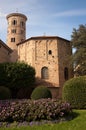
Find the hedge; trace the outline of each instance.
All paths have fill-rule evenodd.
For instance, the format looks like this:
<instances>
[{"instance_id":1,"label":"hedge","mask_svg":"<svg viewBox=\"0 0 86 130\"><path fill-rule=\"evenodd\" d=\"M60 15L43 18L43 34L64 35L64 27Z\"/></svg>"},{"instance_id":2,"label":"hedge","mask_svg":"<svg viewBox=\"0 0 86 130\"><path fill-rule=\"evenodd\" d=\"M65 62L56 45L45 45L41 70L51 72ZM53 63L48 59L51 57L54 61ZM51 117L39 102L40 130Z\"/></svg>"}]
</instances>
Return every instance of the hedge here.
<instances>
[{"instance_id":1,"label":"hedge","mask_svg":"<svg viewBox=\"0 0 86 130\"><path fill-rule=\"evenodd\" d=\"M63 99L64 100L70 103L74 109L75 108L79 109L84 108L82 109L86 108L86 76L82 76L74 78L73 78L69 80L64 84L63 90L62 94L63 93L62 95Z\"/></svg>"},{"instance_id":2,"label":"hedge","mask_svg":"<svg viewBox=\"0 0 86 130\"><path fill-rule=\"evenodd\" d=\"M48 98L52 98L52 95L49 89L45 86L40 86L36 87L33 91L31 95L31 99L38 100L36 99Z\"/></svg>"},{"instance_id":3,"label":"hedge","mask_svg":"<svg viewBox=\"0 0 86 130\"><path fill-rule=\"evenodd\" d=\"M1 86L0 87L0 100L10 99L11 97L11 92L7 87Z\"/></svg>"}]
</instances>

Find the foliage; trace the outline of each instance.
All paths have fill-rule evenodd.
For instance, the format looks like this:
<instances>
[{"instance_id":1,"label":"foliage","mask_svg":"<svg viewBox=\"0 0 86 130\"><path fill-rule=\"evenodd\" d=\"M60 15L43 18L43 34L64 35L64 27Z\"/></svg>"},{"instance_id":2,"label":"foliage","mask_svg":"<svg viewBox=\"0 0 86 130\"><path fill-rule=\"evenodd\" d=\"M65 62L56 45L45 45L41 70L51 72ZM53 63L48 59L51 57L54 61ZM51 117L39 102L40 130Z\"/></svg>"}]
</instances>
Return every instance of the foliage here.
<instances>
[{"instance_id":1,"label":"foliage","mask_svg":"<svg viewBox=\"0 0 86 130\"><path fill-rule=\"evenodd\" d=\"M22 87L27 87L33 85L35 81L35 72L34 68L24 63L4 63L0 64L0 85L3 85L8 87L12 89L18 89Z\"/></svg>"},{"instance_id":2,"label":"foliage","mask_svg":"<svg viewBox=\"0 0 86 130\"><path fill-rule=\"evenodd\" d=\"M0 101L0 122L2 122L3 120L3 122L7 121L8 122L19 121L23 122L21 121L32 121L36 120L34 121L41 120L50 120L54 119L52 120L59 119L61 117L65 117L67 115L71 112L71 108L69 103L59 101L55 99L41 99L39 100L24 100L8 101Z\"/></svg>"},{"instance_id":3,"label":"foliage","mask_svg":"<svg viewBox=\"0 0 86 130\"><path fill-rule=\"evenodd\" d=\"M73 48L77 49L76 50L72 57L72 62L74 63L75 69L75 74L80 75L86 75L86 25L80 25L78 29L75 29L74 27L72 35L71 37L72 37L71 41Z\"/></svg>"},{"instance_id":4,"label":"foliage","mask_svg":"<svg viewBox=\"0 0 86 130\"><path fill-rule=\"evenodd\" d=\"M49 89L45 86L40 86L36 87L33 91L31 95L31 99L38 100L36 99L47 98L52 98L52 95Z\"/></svg>"},{"instance_id":5,"label":"foliage","mask_svg":"<svg viewBox=\"0 0 86 130\"><path fill-rule=\"evenodd\" d=\"M33 90L33 88L32 87L29 87L25 88L20 88L18 92L17 93L17 98L20 99L29 99Z\"/></svg>"},{"instance_id":6,"label":"foliage","mask_svg":"<svg viewBox=\"0 0 86 130\"><path fill-rule=\"evenodd\" d=\"M16 121L12 123L4 122L0 122L0 130L79 130L83 129L81 130L86 130L86 110L73 110L73 114L74 112L76 116L77 115L76 117L69 121L61 122L54 122L56 123L50 122L50 121L46 123L46 122L43 124L39 124L42 122L35 122L37 121L33 122L35 121L28 123L30 122L16 122Z\"/></svg>"},{"instance_id":7,"label":"foliage","mask_svg":"<svg viewBox=\"0 0 86 130\"><path fill-rule=\"evenodd\" d=\"M6 66L9 64L7 63L0 63L0 86L6 86L8 81L8 80L6 72Z\"/></svg>"},{"instance_id":8,"label":"foliage","mask_svg":"<svg viewBox=\"0 0 86 130\"><path fill-rule=\"evenodd\" d=\"M86 76L82 76L74 78L73 78L69 80L64 84L63 91L63 100L64 100L70 103L73 108L78 108L76 109L82 108L86 108Z\"/></svg>"},{"instance_id":9,"label":"foliage","mask_svg":"<svg viewBox=\"0 0 86 130\"><path fill-rule=\"evenodd\" d=\"M11 98L11 92L7 87L1 86L0 87L0 100L8 99Z\"/></svg>"}]
</instances>

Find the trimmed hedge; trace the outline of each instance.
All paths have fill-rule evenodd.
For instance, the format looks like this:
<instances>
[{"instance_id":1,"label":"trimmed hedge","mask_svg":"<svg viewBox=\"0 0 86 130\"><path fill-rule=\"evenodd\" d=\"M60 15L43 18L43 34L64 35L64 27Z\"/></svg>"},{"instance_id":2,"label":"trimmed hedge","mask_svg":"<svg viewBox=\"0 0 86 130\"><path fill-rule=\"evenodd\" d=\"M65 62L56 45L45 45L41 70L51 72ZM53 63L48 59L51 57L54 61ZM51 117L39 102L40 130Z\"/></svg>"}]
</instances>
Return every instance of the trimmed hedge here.
<instances>
[{"instance_id":1,"label":"trimmed hedge","mask_svg":"<svg viewBox=\"0 0 86 130\"><path fill-rule=\"evenodd\" d=\"M4 101L0 101L0 122L11 122L16 121L21 122L26 121L30 122L32 121L49 120L58 120L60 118L64 118L64 117L69 115L71 112L71 108L69 103L64 103L66 102L59 101L56 99L42 99L38 100L21 100L9 101L11 100L7 101L8 100Z\"/></svg>"},{"instance_id":2,"label":"trimmed hedge","mask_svg":"<svg viewBox=\"0 0 86 130\"><path fill-rule=\"evenodd\" d=\"M86 76L81 76L79 77L73 78L69 80L64 84L62 97L63 99L64 100L70 103L73 108L75 108L79 109L84 108L82 109L86 108Z\"/></svg>"},{"instance_id":3,"label":"trimmed hedge","mask_svg":"<svg viewBox=\"0 0 86 130\"><path fill-rule=\"evenodd\" d=\"M11 92L7 87L1 86L0 87L0 100L9 99L11 98Z\"/></svg>"},{"instance_id":4,"label":"trimmed hedge","mask_svg":"<svg viewBox=\"0 0 86 130\"><path fill-rule=\"evenodd\" d=\"M31 95L31 99L38 100L36 99L47 98L52 98L52 95L49 89L45 86L40 86L36 87L33 91Z\"/></svg>"}]
</instances>

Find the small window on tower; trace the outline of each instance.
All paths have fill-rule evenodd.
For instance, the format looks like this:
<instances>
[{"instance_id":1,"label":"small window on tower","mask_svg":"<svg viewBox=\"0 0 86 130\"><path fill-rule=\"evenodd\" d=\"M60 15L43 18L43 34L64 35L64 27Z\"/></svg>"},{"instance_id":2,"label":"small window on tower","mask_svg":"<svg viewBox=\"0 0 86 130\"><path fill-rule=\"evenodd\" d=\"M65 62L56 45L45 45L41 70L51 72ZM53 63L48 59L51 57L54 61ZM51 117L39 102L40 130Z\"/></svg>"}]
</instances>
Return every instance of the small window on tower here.
<instances>
[{"instance_id":1,"label":"small window on tower","mask_svg":"<svg viewBox=\"0 0 86 130\"><path fill-rule=\"evenodd\" d=\"M21 27L25 26L24 25L24 22L22 20L20 23Z\"/></svg>"},{"instance_id":2,"label":"small window on tower","mask_svg":"<svg viewBox=\"0 0 86 130\"><path fill-rule=\"evenodd\" d=\"M15 42L15 38L11 38L11 42Z\"/></svg>"},{"instance_id":3,"label":"small window on tower","mask_svg":"<svg viewBox=\"0 0 86 130\"><path fill-rule=\"evenodd\" d=\"M21 30L21 34L25 33L23 32L25 31Z\"/></svg>"},{"instance_id":4,"label":"small window on tower","mask_svg":"<svg viewBox=\"0 0 86 130\"><path fill-rule=\"evenodd\" d=\"M16 33L16 29L12 29L11 31L12 33Z\"/></svg>"},{"instance_id":5,"label":"small window on tower","mask_svg":"<svg viewBox=\"0 0 86 130\"><path fill-rule=\"evenodd\" d=\"M12 25L16 25L17 24L17 20L13 20L12 23Z\"/></svg>"}]
</instances>

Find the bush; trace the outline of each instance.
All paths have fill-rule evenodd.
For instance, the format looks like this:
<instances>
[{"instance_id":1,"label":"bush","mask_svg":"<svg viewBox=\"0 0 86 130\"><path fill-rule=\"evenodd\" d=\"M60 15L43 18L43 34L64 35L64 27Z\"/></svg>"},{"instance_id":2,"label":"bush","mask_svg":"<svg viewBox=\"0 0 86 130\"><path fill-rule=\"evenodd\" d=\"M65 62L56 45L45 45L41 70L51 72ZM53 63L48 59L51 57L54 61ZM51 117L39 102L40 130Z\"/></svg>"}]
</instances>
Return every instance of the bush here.
<instances>
[{"instance_id":1,"label":"bush","mask_svg":"<svg viewBox=\"0 0 86 130\"><path fill-rule=\"evenodd\" d=\"M35 81L35 69L32 67L24 63L1 63L0 66L0 85L6 86L6 87L10 88L13 93L13 95L16 95L17 91L21 88L23 87L26 88L31 86L34 85Z\"/></svg>"},{"instance_id":2,"label":"bush","mask_svg":"<svg viewBox=\"0 0 86 130\"><path fill-rule=\"evenodd\" d=\"M75 108L79 109L82 108L86 108L86 76L81 76L79 77L73 78L68 81L64 84L62 97L64 98L62 99L70 103L74 109Z\"/></svg>"},{"instance_id":3,"label":"bush","mask_svg":"<svg viewBox=\"0 0 86 130\"><path fill-rule=\"evenodd\" d=\"M8 81L7 75L6 72L6 67L8 63L0 63L0 86L6 86Z\"/></svg>"},{"instance_id":4,"label":"bush","mask_svg":"<svg viewBox=\"0 0 86 130\"><path fill-rule=\"evenodd\" d=\"M69 103L65 103L57 100L58 99L41 99L39 100L24 100L8 101L0 102L0 122L4 122L8 121L6 122L19 121L17 122L22 121L20 122L24 121L28 121L30 122L36 120L34 121L45 120L57 120L62 117L68 116L71 112L71 108Z\"/></svg>"},{"instance_id":5,"label":"bush","mask_svg":"<svg viewBox=\"0 0 86 130\"><path fill-rule=\"evenodd\" d=\"M20 99L26 99L30 98L31 94L33 90L33 88L29 87L27 88L23 88L19 89L19 91L17 93L17 98Z\"/></svg>"},{"instance_id":6,"label":"bush","mask_svg":"<svg viewBox=\"0 0 86 130\"><path fill-rule=\"evenodd\" d=\"M47 98L52 98L52 95L50 91L47 87L43 86L39 86L37 87L33 90L33 91L31 95L31 99L38 100L36 99Z\"/></svg>"},{"instance_id":7,"label":"bush","mask_svg":"<svg viewBox=\"0 0 86 130\"><path fill-rule=\"evenodd\" d=\"M2 86L0 86L0 100L9 99L11 98L11 94L10 90L6 87Z\"/></svg>"}]
</instances>

